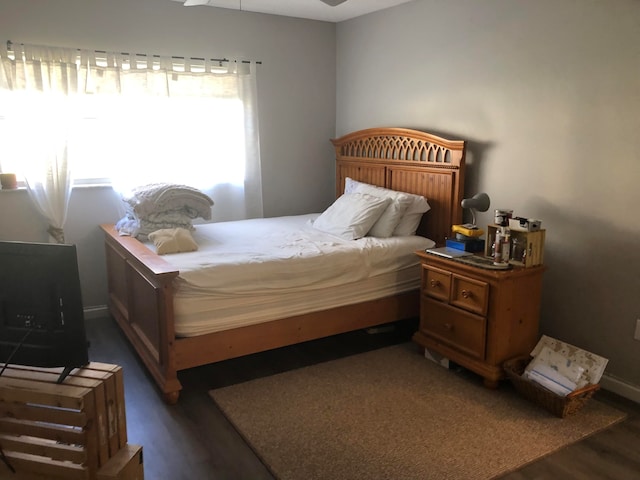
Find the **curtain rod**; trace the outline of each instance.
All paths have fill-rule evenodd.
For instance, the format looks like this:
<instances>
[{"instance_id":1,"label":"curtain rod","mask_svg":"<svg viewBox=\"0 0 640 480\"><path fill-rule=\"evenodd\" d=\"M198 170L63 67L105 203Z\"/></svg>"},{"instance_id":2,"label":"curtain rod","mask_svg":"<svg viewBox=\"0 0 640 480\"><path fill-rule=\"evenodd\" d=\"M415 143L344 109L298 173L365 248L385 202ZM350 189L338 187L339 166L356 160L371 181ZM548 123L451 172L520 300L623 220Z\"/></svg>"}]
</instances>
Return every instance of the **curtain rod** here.
<instances>
[{"instance_id":1,"label":"curtain rod","mask_svg":"<svg viewBox=\"0 0 640 480\"><path fill-rule=\"evenodd\" d=\"M120 52L121 55L130 55L146 57L160 58L163 56L154 54L143 54L139 53L131 54L127 52ZM168 58L183 60L187 58L190 60L205 61L206 59L202 57L191 57L175 56L171 56ZM212 58L208 61L221 63L224 62L231 62L231 60L225 57L226 58ZM7 50L12 50L14 44L11 40L7 40L6 44L7 46ZM92 50L96 53L106 54L111 53L103 50ZM240 63L246 64L251 63L249 60L239 60ZM261 65L263 61L256 61L255 64ZM24 44L20 42L19 46L24 46ZM63 47L51 47L54 48L65 48ZM233 62L238 62L237 60L233 60ZM76 50L81 51L81 48Z\"/></svg>"}]
</instances>

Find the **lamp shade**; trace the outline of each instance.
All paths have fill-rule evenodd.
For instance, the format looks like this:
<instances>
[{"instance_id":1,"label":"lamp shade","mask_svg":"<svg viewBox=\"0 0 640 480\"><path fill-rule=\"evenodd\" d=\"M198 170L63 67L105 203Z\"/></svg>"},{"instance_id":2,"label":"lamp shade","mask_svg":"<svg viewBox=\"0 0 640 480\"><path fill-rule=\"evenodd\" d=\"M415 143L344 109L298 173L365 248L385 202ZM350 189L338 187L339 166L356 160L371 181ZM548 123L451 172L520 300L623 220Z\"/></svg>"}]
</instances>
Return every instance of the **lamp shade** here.
<instances>
[{"instance_id":1,"label":"lamp shade","mask_svg":"<svg viewBox=\"0 0 640 480\"><path fill-rule=\"evenodd\" d=\"M461 204L462 208L474 210L484 212L488 210L490 205L490 200L489 196L485 193L479 193L470 198L462 199Z\"/></svg>"},{"instance_id":2,"label":"lamp shade","mask_svg":"<svg viewBox=\"0 0 640 480\"><path fill-rule=\"evenodd\" d=\"M470 198L462 199L461 204L462 208L469 209L472 215L472 225L476 226L476 211L484 212L488 210L490 205L490 200L489 196L485 193L479 193Z\"/></svg>"}]
</instances>

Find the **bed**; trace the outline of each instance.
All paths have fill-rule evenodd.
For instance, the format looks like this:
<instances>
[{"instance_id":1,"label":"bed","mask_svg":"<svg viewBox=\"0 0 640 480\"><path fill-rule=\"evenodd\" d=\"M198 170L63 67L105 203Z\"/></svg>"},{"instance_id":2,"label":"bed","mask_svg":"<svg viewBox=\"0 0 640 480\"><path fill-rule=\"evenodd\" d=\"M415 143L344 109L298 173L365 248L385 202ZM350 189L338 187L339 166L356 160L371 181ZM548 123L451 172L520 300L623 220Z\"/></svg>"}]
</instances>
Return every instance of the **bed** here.
<instances>
[{"instance_id":1,"label":"bed","mask_svg":"<svg viewBox=\"0 0 640 480\"><path fill-rule=\"evenodd\" d=\"M106 263L108 279L108 309L157 384L167 403L173 404L178 401L181 388L177 373L185 369L341 333L375 326L418 316L419 312L418 283L409 288L378 288L333 302L331 293L301 311L287 310L280 314L276 311L264 318L253 319L249 310L241 323L223 322L213 329L185 328L179 314L188 307L179 297L181 274L185 275L168 256L157 255L150 246L132 237L119 235L113 224L100 225L105 235ZM426 197L430 208L422 217L415 235L431 240L438 245L443 245L452 225L462 223L461 201L464 193L465 141L452 141L420 131L402 128L372 128L353 132L331 141L335 149L336 195L337 200L345 191L345 184L354 181ZM203 317L222 315L209 300L210 310L198 308L198 320L193 326L203 325ZM312 224L319 214L308 216L281 217L283 222ZM279 290L282 295L297 295L304 304L304 287L289 284L290 292ZM243 220L249 231L259 229L268 219ZM369 249L378 247L381 242L365 237L362 241ZM415 239L412 247L422 248L424 244ZM250 291L245 298L254 298L254 292ZM310 290L306 296L316 298Z\"/></svg>"}]
</instances>

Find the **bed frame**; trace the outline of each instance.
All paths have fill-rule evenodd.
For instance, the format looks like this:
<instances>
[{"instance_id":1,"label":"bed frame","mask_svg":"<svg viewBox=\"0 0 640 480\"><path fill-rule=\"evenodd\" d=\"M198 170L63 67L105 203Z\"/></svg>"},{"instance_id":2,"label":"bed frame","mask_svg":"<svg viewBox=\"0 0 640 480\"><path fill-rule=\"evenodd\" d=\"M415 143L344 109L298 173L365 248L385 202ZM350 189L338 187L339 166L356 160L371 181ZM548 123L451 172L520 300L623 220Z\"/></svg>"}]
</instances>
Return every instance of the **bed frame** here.
<instances>
[{"instance_id":1,"label":"bed frame","mask_svg":"<svg viewBox=\"0 0 640 480\"><path fill-rule=\"evenodd\" d=\"M173 281L180 273L135 238L118 235L113 225L100 225L105 234L109 310L157 383L167 403L177 403L181 387L177 374L181 370L310 340L418 316L419 312L419 295L417 290L379 299L194 337L176 337L174 330ZM462 223L461 201L463 196L465 141L451 141L416 130L397 128L374 128L354 132L332 141L336 154L336 196L342 194L346 177L396 190L425 195L432 209L424 215L418 233L443 245L452 225Z\"/></svg>"}]
</instances>

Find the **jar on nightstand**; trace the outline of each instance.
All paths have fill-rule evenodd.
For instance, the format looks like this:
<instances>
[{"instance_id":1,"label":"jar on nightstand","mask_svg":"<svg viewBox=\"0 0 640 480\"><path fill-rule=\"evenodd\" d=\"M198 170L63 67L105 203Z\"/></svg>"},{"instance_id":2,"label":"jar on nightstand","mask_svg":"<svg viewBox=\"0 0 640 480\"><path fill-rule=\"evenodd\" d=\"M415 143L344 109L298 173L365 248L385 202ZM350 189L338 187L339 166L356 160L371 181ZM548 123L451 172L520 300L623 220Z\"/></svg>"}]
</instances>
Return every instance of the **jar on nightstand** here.
<instances>
[{"instance_id":1,"label":"jar on nightstand","mask_svg":"<svg viewBox=\"0 0 640 480\"><path fill-rule=\"evenodd\" d=\"M512 236L511 258L512 260L519 263L524 265L526 258L526 240L517 236Z\"/></svg>"}]
</instances>

